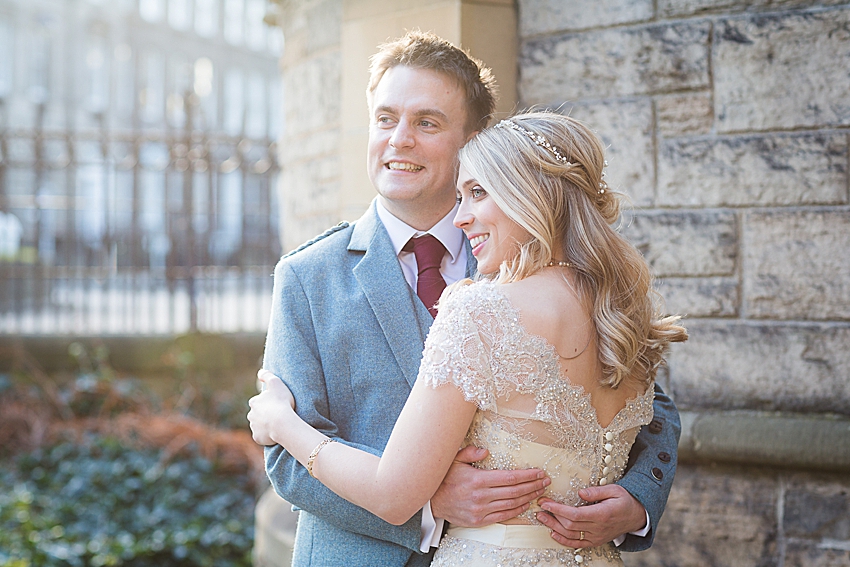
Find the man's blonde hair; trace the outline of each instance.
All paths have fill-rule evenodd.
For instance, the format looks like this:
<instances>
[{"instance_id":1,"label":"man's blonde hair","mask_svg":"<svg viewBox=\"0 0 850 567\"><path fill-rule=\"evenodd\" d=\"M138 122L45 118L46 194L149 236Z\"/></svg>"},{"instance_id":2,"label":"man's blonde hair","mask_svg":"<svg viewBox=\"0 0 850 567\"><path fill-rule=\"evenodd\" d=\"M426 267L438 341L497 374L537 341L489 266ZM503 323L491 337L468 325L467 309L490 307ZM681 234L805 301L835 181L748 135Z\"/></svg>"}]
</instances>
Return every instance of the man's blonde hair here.
<instances>
[{"instance_id":1,"label":"man's blonde hair","mask_svg":"<svg viewBox=\"0 0 850 567\"><path fill-rule=\"evenodd\" d=\"M513 116L508 123L482 131L463 148L459 155L460 163L485 190L504 213L530 233L533 238L521 244L518 256L503 264L494 279L499 282L516 281L532 274L555 260L565 259L574 270L579 296L586 305L596 326L599 355L605 377L602 383L615 388L626 378L647 382L653 379L669 343L687 340L687 330L677 324L679 317L660 317L649 267L640 253L610 225L620 217L620 198L603 180L604 156L602 143L585 125L569 117L551 112L532 112Z\"/></svg>"},{"instance_id":2,"label":"man's blonde hair","mask_svg":"<svg viewBox=\"0 0 850 567\"><path fill-rule=\"evenodd\" d=\"M445 74L457 83L463 90L466 96L466 125L468 133L485 128L495 109L496 93L496 84L492 71L481 62L447 41L430 32L410 31L402 37L379 46L379 51L370 58L370 77L367 90L367 97L371 105L371 98L381 79L388 69L401 65L416 69L426 69Z\"/></svg>"}]
</instances>

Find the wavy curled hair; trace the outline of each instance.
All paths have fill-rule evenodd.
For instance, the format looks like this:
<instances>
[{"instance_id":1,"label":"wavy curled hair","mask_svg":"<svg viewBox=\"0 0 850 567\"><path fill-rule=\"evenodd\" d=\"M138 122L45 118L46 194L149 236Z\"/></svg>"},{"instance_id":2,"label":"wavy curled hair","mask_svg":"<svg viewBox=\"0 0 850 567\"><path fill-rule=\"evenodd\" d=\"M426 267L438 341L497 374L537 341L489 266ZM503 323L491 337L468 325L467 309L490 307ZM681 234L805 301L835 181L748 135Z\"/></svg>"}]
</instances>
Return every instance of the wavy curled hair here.
<instances>
[{"instance_id":1,"label":"wavy curled hair","mask_svg":"<svg viewBox=\"0 0 850 567\"><path fill-rule=\"evenodd\" d=\"M603 384L616 388L627 378L647 383L653 380L670 343L688 340L686 329L678 324L679 316L660 316L660 297L653 288L649 267L641 254L611 226L620 216L620 194L609 190L603 180L604 154L602 143L590 129L575 119L552 112L529 112L516 115L509 120L534 135L540 135L559 151L568 163L558 159L552 151L538 144L526 133L511 127L491 127L479 133L460 151L460 163L488 192L502 211L531 234L532 239L519 245L519 254L501 265L499 273L492 276L497 282L506 283L527 277L554 260L566 259L574 271L578 295L592 316L596 328L599 357L603 370Z\"/></svg>"}]
</instances>

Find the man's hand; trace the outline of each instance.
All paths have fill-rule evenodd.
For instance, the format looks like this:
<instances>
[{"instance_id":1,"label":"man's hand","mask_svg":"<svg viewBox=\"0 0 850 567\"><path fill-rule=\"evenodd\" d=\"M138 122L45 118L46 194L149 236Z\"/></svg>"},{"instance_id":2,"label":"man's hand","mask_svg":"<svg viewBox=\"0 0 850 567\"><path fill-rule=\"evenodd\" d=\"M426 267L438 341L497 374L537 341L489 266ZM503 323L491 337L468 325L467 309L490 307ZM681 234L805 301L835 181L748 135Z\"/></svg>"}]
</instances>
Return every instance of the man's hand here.
<instances>
[{"instance_id":1,"label":"man's hand","mask_svg":"<svg viewBox=\"0 0 850 567\"><path fill-rule=\"evenodd\" d=\"M249 401L250 410L247 416L252 432L252 436L255 442L261 445L268 446L276 444L271 435L277 426L277 420L283 411L292 410L295 406L295 401L288 387L276 376L267 370L261 369L258 373L258 379L263 385L261 393L253 397Z\"/></svg>"},{"instance_id":2,"label":"man's hand","mask_svg":"<svg viewBox=\"0 0 850 567\"><path fill-rule=\"evenodd\" d=\"M487 457L487 450L468 445L458 453L441 485L430 501L433 517L445 519L454 525L465 527L479 527L510 519L527 510L530 502L543 494L544 488L552 482L543 472L537 469L531 469L504 471L500 470L480 470L470 465Z\"/></svg>"},{"instance_id":3,"label":"man's hand","mask_svg":"<svg viewBox=\"0 0 850 567\"><path fill-rule=\"evenodd\" d=\"M622 535L642 529L646 524L646 513L644 507L627 491L619 485L613 484L604 486L586 488L579 491L579 496L591 505L576 507L561 504L549 499L539 499L540 506L549 513L541 512L537 516L540 521L552 530L553 539L565 546L575 548L595 547L611 541Z\"/></svg>"}]
</instances>

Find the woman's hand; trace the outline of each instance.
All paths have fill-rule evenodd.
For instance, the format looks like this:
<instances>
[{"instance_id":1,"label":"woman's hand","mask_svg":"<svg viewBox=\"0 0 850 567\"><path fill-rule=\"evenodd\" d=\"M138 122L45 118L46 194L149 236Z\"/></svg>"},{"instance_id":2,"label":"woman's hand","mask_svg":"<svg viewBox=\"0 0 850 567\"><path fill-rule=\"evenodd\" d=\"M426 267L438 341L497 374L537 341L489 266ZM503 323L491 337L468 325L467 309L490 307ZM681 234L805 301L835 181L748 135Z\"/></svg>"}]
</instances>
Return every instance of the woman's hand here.
<instances>
[{"instance_id":1,"label":"woman's hand","mask_svg":"<svg viewBox=\"0 0 850 567\"><path fill-rule=\"evenodd\" d=\"M253 397L249 401L250 410L247 416L251 428L254 441L262 446L273 445L277 443L271 436L279 425L279 421L286 411L294 411L295 401L291 392L281 379L267 370L261 369L258 373L258 380L263 384L261 393Z\"/></svg>"}]
</instances>

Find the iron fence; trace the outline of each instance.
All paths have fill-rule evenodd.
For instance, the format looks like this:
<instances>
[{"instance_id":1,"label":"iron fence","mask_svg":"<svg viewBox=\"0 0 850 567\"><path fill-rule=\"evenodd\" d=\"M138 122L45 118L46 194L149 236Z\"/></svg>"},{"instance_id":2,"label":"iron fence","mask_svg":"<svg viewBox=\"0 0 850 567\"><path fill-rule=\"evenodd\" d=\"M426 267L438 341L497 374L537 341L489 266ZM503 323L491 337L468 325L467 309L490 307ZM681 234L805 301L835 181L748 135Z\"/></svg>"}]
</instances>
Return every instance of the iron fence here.
<instances>
[{"instance_id":1,"label":"iron fence","mask_svg":"<svg viewBox=\"0 0 850 567\"><path fill-rule=\"evenodd\" d=\"M274 185L278 170L274 140L227 136L194 129L192 121L198 97L188 92L185 127L178 130L115 131L104 128L83 132L43 130L41 115L32 130L0 130L0 334L169 334L193 331L218 332L265 331L270 305L273 266L280 255Z\"/></svg>"}]
</instances>

